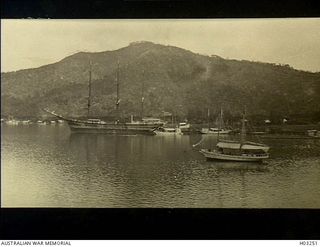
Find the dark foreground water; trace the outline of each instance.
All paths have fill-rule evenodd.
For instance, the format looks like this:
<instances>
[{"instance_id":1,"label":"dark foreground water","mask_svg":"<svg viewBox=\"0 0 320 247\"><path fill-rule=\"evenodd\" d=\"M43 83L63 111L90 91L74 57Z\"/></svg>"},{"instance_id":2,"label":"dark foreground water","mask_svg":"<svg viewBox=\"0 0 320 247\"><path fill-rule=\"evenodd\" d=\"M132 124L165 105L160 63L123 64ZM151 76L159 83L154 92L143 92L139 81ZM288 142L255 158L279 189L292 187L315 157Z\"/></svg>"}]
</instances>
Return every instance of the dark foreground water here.
<instances>
[{"instance_id":1,"label":"dark foreground water","mask_svg":"<svg viewBox=\"0 0 320 247\"><path fill-rule=\"evenodd\" d=\"M192 145L200 140L200 135L170 136L165 137L155 136L120 136L81 134L71 134L66 125L46 126L10 126L2 125L1 163L1 191L2 207L186 207L231 208L320 208L320 140L265 140L271 147L271 159L262 164L207 162L197 150L192 149ZM203 148L215 142L215 138L207 138L203 143Z\"/></svg>"}]
</instances>

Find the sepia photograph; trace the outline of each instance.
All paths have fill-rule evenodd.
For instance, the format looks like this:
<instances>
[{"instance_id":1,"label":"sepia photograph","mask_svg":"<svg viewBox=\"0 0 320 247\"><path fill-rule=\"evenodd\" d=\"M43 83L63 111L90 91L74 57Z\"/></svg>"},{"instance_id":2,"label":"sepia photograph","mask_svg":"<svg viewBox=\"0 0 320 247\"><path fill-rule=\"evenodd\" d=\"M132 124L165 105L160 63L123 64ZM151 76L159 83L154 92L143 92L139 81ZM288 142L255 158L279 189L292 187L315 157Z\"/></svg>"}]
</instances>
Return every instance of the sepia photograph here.
<instances>
[{"instance_id":1,"label":"sepia photograph","mask_svg":"<svg viewBox=\"0 0 320 247\"><path fill-rule=\"evenodd\" d=\"M254 208L290 208L313 209L320 207L320 18L290 18L258 19L243 19L1 19L1 207L6 208Z\"/></svg>"}]
</instances>

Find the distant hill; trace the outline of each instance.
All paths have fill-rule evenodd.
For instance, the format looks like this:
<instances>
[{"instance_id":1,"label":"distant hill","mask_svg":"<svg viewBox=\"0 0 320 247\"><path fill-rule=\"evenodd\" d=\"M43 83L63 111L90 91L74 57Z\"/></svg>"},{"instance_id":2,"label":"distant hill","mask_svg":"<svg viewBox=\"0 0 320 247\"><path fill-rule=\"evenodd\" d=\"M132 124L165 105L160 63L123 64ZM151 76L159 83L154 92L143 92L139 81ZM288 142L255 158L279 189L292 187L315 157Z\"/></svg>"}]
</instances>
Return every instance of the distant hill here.
<instances>
[{"instance_id":1,"label":"distant hill","mask_svg":"<svg viewBox=\"0 0 320 247\"><path fill-rule=\"evenodd\" d=\"M313 121L320 121L320 73L314 73L296 70L286 65L280 65L256 62L223 59L217 56L206 56L194 53L177 47L160 45L149 42L136 42L118 50L94 53L82 52L69 56L58 62L33 69L27 69L14 72L1 73L1 116L30 117L46 116L41 108L47 107L64 115L77 117L84 116L86 111L88 84L89 64L92 60L92 92L93 98L92 115L103 117L114 115L115 110L116 88L115 80L118 60L120 64L120 94L121 100L120 107L123 118L132 115L140 116L141 96L141 88L144 83L145 101L144 108L145 115L161 116L163 111L175 113L181 119L186 118L193 120L206 118L207 108L211 109L212 117L222 106L227 118L237 117L243 110L245 105L248 113L259 118L272 118L277 119L282 117L303 118Z\"/></svg>"}]
</instances>

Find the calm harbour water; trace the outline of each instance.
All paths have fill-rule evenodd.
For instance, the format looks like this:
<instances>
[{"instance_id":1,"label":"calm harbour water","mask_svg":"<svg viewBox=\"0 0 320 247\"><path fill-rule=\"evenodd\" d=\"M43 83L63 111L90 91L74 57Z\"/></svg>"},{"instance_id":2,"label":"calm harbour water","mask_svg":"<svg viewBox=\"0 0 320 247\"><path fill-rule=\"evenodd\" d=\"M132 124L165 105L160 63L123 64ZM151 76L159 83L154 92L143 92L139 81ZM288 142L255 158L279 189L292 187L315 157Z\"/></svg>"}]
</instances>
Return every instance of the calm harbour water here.
<instances>
[{"instance_id":1,"label":"calm harbour water","mask_svg":"<svg viewBox=\"0 0 320 247\"><path fill-rule=\"evenodd\" d=\"M2 123L1 164L1 199L2 207L167 207L243 208L320 208L320 140L301 139L291 140L265 140L265 143L271 146L271 158L262 164L218 162L209 162L191 146L200 140L200 135L168 136L122 136L83 134L71 134L67 125L43 126L34 125L22 126L7 126ZM215 138L208 137L200 146L207 147L214 144Z\"/></svg>"}]
</instances>

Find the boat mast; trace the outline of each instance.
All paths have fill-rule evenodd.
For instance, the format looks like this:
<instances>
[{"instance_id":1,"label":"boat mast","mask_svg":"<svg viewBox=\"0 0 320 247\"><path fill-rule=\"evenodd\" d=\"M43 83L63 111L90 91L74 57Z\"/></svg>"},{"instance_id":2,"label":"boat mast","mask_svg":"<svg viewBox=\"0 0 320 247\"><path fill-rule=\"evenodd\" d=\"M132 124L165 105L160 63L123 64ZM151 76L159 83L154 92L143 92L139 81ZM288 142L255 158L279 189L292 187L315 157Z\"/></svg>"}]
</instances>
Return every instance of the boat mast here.
<instances>
[{"instance_id":1,"label":"boat mast","mask_svg":"<svg viewBox=\"0 0 320 247\"><path fill-rule=\"evenodd\" d=\"M88 95L87 110L87 115L89 118L90 114L91 100L91 86L92 70L92 61L90 61L89 70L89 74L88 89Z\"/></svg>"},{"instance_id":2,"label":"boat mast","mask_svg":"<svg viewBox=\"0 0 320 247\"><path fill-rule=\"evenodd\" d=\"M144 107L144 69L143 72L142 84L141 99L141 120L143 119Z\"/></svg>"},{"instance_id":3,"label":"boat mast","mask_svg":"<svg viewBox=\"0 0 320 247\"><path fill-rule=\"evenodd\" d=\"M208 127L208 131L210 131L210 110L208 107L207 111L207 115Z\"/></svg>"},{"instance_id":4,"label":"boat mast","mask_svg":"<svg viewBox=\"0 0 320 247\"><path fill-rule=\"evenodd\" d=\"M245 141L246 131L245 121L247 120L245 120L246 110L244 110L242 121L241 136L240 144L241 142L240 149Z\"/></svg>"},{"instance_id":5,"label":"boat mast","mask_svg":"<svg viewBox=\"0 0 320 247\"><path fill-rule=\"evenodd\" d=\"M116 79L117 91L116 106L116 114L117 120L115 121L119 121L119 112L120 96L120 92L119 83L120 85L119 78L119 74L120 66L119 61L118 59L117 68Z\"/></svg>"},{"instance_id":6,"label":"boat mast","mask_svg":"<svg viewBox=\"0 0 320 247\"><path fill-rule=\"evenodd\" d=\"M220 130L222 125L222 114L223 116L222 108L220 108L220 114L219 121L218 132L217 141L219 141L220 134Z\"/></svg>"}]
</instances>

